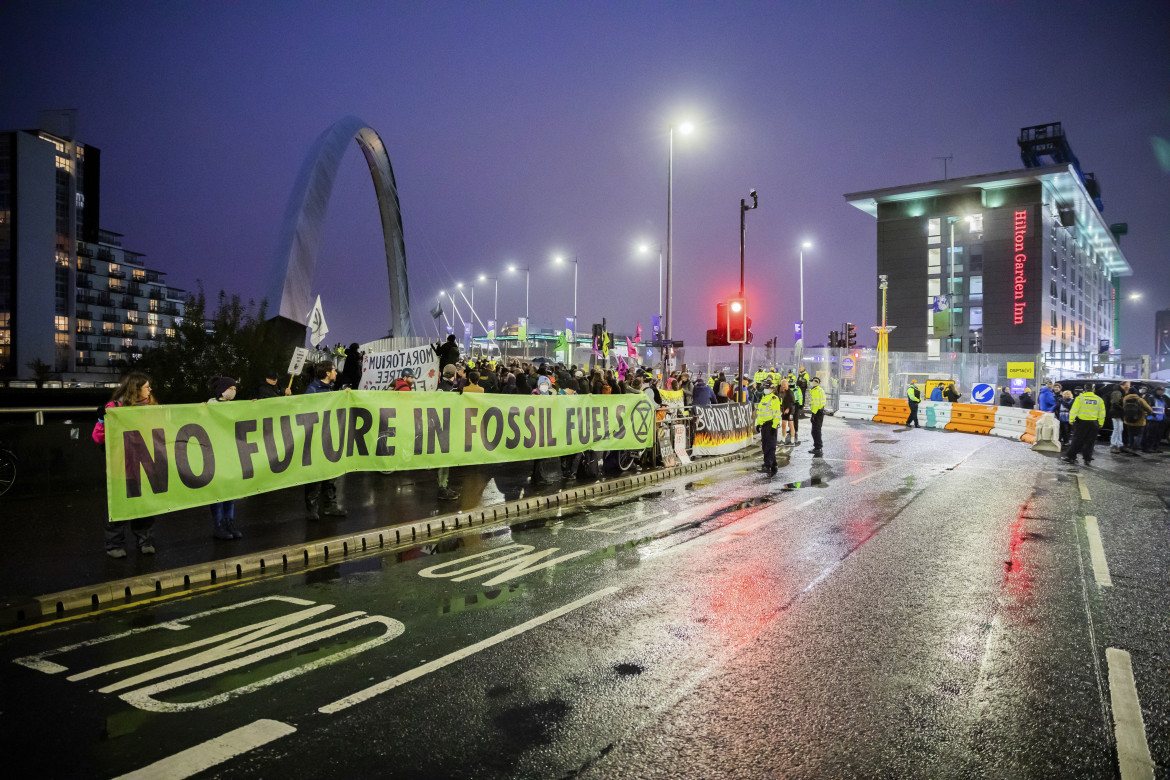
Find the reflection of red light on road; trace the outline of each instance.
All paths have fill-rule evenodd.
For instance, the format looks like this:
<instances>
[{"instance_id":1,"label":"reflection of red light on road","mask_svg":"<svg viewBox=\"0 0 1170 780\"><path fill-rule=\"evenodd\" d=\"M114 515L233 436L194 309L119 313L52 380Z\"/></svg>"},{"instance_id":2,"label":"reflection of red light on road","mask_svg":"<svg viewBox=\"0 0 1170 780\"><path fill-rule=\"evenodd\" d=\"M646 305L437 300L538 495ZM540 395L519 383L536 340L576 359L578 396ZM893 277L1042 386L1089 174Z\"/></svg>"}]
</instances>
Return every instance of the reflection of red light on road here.
<instances>
[{"instance_id":1,"label":"reflection of red light on road","mask_svg":"<svg viewBox=\"0 0 1170 780\"><path fill-rule=\"evenodd\" d=\"M1005 563L1005 574L1002 586L1003 590L1018 595L1026 595L1031 589L1033 582L1024 544L1026 540L1026 534L1024 528L1026 517L1030 502L1026 502L1018 515L1008 527L1009 541L1009 554L1008 559Z\"/></svg>"},{"instance_id":2,"label":"reflection of red light on road","mask_svg":"<svg viewBox=\"0 0 1170 780\"><path fill-rule=\"evenodd\" d=\"M761 563L744 564L724 570L718 577L711 579L706 614L718 632L738 646L752 640L772 622L779 613L772 594L774 572Z\"/></svg>"}]
</instances>

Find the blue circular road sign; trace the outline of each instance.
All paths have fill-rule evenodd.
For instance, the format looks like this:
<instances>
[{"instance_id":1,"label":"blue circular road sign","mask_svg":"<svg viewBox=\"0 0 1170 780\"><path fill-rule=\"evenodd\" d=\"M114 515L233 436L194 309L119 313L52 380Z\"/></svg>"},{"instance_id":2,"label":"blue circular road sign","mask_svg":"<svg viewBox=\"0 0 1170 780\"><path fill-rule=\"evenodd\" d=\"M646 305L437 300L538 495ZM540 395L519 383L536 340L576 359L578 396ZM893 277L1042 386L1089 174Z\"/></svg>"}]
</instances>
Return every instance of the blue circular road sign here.
<instances>
[{"instance_id":1,"label":"blue circular road sign","mask_svg":"<svg viewBox=\"0 0 1170 780\"><path fill-rule=\"evenodd\" d=\"M995 388L992 384L981 383L974 386L971 393L973 403L988 404L993 404L995 393Z\"/></svg>"}]
</instances>

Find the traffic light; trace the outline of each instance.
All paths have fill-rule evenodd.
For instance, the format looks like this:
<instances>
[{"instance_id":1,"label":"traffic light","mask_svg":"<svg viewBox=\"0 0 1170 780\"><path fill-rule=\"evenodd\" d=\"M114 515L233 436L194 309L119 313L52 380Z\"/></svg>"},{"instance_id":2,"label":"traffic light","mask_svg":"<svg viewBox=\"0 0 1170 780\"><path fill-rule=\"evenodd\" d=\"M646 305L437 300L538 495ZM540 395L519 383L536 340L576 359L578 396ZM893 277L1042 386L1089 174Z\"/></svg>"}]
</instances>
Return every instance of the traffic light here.
<instances>
[{"instance_id":1,"label":"traffic light","mask_svg":"<svg viewBox=\"0 0 1170 780\"><path fill-rule=\"evenodd\" d=\"M847 340L846 347L850 349L854 348L856 345L856 327L851 323L847 323Z\"/></svg>"},{"instance_id":2,"label":"traffic light","mask_svg":"<svg viewBox=\"0 0 1170 780\"><path fill-rule=\"evenodd\" d=\"M829 332L828 345L830 348L837 347L838 345L839 336L838 331L833 330Z\"/></svg>"},{"instance_id":3,"label":"traffic light","mask_svg":"<svg viewBox=\"0 0 1170 780\"><path fill-rule=\"evenodd\" d=\"M716 325L715 329L707 331L707 347L726 346L730 345L727 338L728 332L728 303L724 302L717 303Z\"/></svg>"},{"instance_id":4,"label":"traffic light","mask_svg":"<svg viewBox=\"0 0 1170 780\"><path fill-rule=\"evenodd\" d=\"M750 320L747 316L747 303L746 298L733 298L728 300L727 309L727 342L732 343L747 343Z\"/></svg>"}]
</instances>

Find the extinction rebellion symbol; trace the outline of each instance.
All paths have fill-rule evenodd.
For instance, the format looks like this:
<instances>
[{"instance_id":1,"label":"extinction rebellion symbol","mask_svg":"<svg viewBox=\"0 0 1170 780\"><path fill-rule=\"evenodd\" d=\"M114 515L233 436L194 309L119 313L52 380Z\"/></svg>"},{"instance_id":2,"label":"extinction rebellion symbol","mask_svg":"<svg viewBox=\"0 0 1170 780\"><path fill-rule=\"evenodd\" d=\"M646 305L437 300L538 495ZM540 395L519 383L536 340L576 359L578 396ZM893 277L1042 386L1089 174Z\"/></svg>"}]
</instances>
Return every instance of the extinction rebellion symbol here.
<instances>
[{"instance_id":1,"label":"extinction rebellion symbol","mask_svg":"<svg viewBox=\"0 0 1170 780\"><path fill-rule=\"evenodd\" d=\"M646 399L637 403L631 412L631 427L637 439L641 442L648 442L650 434L650 425L654 410L652 405Z\"/></svg>"}]
</instances>

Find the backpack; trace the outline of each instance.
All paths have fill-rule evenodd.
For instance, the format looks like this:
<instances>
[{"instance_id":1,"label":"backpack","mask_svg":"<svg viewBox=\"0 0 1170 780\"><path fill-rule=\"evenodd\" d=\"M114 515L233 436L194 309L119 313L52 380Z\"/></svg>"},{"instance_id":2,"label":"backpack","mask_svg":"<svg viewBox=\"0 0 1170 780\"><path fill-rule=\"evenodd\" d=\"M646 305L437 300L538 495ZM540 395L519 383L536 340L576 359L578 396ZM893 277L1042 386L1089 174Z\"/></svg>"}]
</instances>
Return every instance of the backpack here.
<instances>
[{"instance_id":1,"label":"backpack","mask_svg":"<svg viewBox=\"0 0 1170 780\"><path fill-rule=\"evenodd\" d=\"M1145 415L1140 399L1135 396L1126 398L1123 402L1123 415L1124 423L1134 425L1138 424L1144 419Z\"/></svg>"},{"instance_id":2,"label":"backpack","mask_svg":"<svg viewBox=\"0 0 1170 780\"><path fill-rule=\"evenodd\" d=\"M123 405L120 401L113 401L99 408L98 412L100 416L95 424L91 437L95 443L104 445L105 441L105 435L104 416L106 409Z\"/></svg>"}]
</instances>

